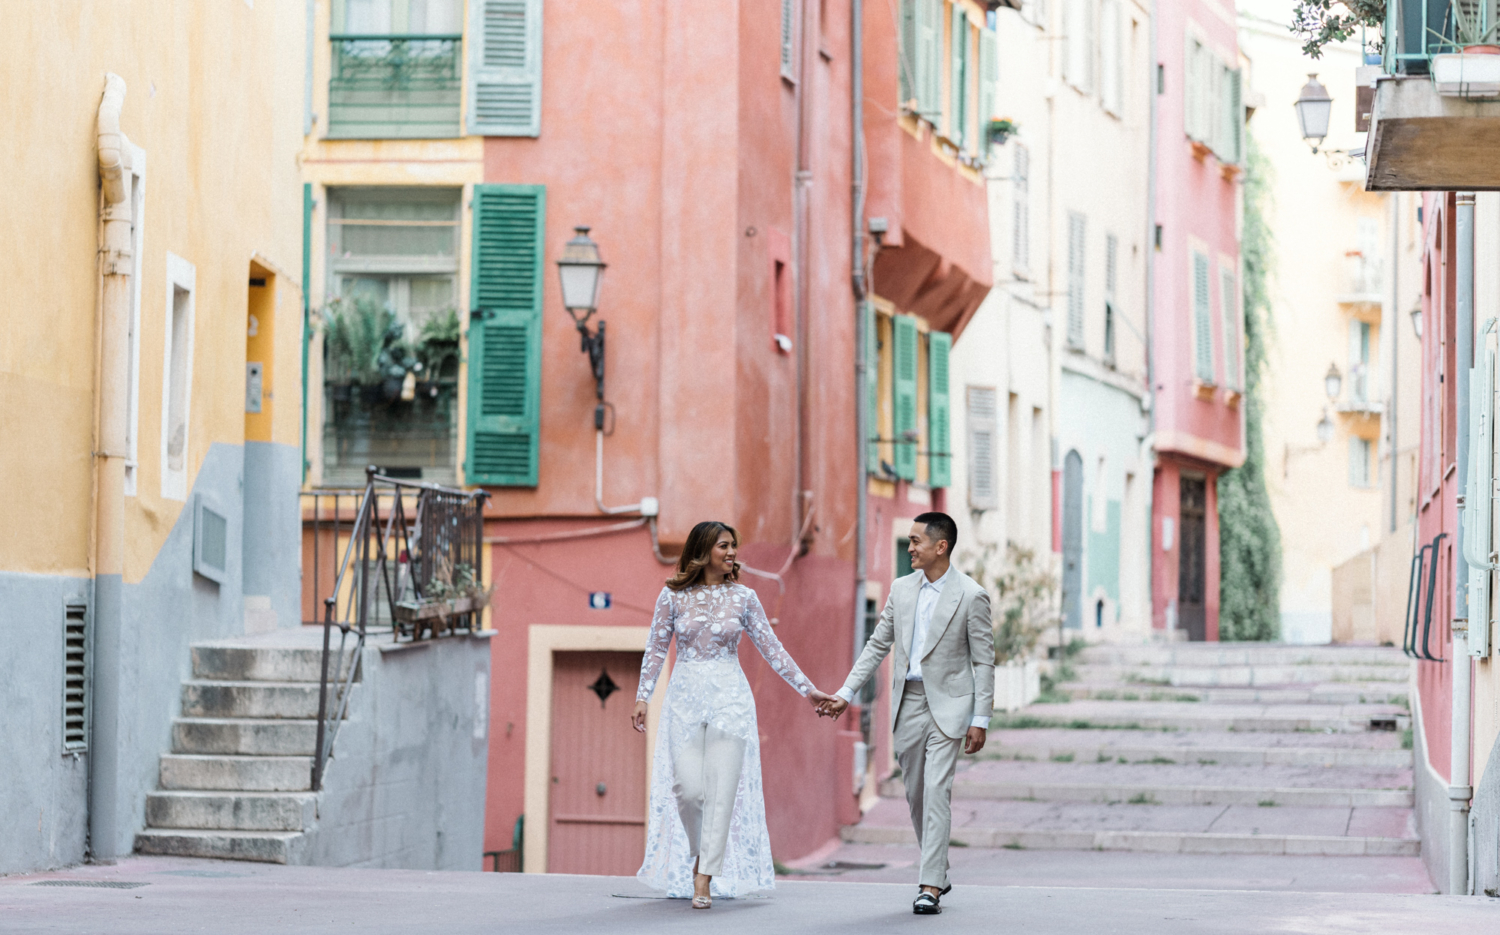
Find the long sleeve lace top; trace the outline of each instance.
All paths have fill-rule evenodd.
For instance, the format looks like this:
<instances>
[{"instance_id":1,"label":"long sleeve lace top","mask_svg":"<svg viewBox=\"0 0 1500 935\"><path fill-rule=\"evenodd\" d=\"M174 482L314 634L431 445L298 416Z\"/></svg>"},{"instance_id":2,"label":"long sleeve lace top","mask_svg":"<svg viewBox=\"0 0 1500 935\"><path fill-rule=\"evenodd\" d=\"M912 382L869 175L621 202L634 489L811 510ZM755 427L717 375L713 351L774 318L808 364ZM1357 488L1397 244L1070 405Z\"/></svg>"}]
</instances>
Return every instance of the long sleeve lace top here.
<instances>
[{"instance_id":1,"label":"long sleeve lace top","mask_svg":"<svg viewBox=\"0 0 1500 935\"><path fill-rule=\"evenodd\" d=\"M747 635L772 668L800 694L806 697L813 687L775 635L756 593L746 586L733 581L718 585L700 585L678 592L665 587L659 596L643 660L637 701L646 701L651 697L665 662L671 639L676 635L679 661L736 661L741 634Z\"/></svg>"}]
</instances>

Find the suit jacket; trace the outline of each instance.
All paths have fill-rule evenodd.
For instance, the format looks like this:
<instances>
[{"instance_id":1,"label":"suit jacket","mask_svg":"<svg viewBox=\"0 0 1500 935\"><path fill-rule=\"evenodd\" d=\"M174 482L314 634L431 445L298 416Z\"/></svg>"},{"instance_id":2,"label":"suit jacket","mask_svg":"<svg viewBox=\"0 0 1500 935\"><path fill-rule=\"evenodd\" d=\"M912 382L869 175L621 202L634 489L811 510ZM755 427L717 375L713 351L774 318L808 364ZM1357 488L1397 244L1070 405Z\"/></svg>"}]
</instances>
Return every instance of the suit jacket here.
<instances>
[{"instance_id":1,"label":"suit jacket","mask_svg":"<svg viewBox=\"0 0 1500 935\"><path fill-rule=\"evenodd\" d=\"M925 694L934 721L943 734L954 739L963 737L973 717L992 717L994 685L994 641L988 592L971 578L953 567L935 606L920 660ZM878 623L843 686L852 696L874 673L883 659L894 650L891 711L893 727L905 689L918 594L926 576L919 570L894 582Z\"/></svg>"}]
</instances>

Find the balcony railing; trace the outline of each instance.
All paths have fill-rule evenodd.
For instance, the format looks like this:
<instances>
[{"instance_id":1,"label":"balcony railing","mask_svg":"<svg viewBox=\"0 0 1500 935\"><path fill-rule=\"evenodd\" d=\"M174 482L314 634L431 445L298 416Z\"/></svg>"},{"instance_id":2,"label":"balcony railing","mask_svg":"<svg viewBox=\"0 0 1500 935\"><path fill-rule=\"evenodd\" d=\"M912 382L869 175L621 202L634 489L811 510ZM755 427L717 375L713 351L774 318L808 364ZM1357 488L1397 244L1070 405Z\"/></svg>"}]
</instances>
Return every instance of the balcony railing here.
<instances>
[{"instance_id":1,"label":"balcony railing","mask_svg":"<svg viewBox=\"0 0 1500 935\"><path fill-rule=\"evenodd\" d=\"M1490 0L1387 0L1382 63L1387 74L1424 75L1429 73L1432 57L1437 54L1460 52L1465 45L1489 42L1496 38L1489 33L1495 25L1495 14L1490 8Z\"/></svg>"},{"instance_id":2,"label":"balcony railing","mask_svg":"<svg viewBox=\"0 0 1500 935\"><path fill-rule=\"evenodd\" d=\"M332 53L327 136L338 138L447 138L461 135L460 108L462 93L462 34L331 35Z\"/></svg>"}]
</instances>

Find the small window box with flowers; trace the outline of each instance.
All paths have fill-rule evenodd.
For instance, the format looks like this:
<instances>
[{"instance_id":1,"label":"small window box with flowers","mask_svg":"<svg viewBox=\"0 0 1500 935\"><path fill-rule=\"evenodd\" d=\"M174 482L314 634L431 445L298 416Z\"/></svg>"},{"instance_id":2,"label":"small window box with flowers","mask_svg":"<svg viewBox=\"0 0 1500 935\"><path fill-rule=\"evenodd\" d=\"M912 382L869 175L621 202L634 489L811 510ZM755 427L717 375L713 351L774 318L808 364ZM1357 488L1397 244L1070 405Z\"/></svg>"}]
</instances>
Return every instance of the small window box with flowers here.
<instances>
[{"instance_id":1,"label":"small window box with flowers","mask_svg":"<svg viewBox=\"0 0 1500 935\"><path fill-rule=\"evenodd\" d=\"M987 134L989 142L994 145L1003 145L1009 137L1018 132L1018 124L1009 118L994 118L987 123Z\"/></svg>"}]
</instances>

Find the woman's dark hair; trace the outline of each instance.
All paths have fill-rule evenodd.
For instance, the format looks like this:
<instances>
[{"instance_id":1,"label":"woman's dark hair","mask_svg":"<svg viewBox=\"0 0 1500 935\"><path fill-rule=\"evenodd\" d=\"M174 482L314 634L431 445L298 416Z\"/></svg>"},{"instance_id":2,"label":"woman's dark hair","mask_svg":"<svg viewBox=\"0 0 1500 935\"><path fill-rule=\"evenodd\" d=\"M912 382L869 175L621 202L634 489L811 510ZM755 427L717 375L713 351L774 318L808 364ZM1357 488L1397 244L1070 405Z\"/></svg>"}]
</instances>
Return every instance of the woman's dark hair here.
<instances>
[{"instance_id":1,"label":"woman's dark hair","mask_svg":"<svg viewBox=\"0 0 1500 935\"><path fill-rule=\"evenodd\" d=\"M676 573L666 581L666 586L675 591L681 591L703 582L712 553L721 532L728 532L737 548L739 539L736 530L727 524L715 521L704 521L695 525L688 536L678 560ZM737 581L741 565L735 561L727 580Z\"/></svg>"}]
</instances>

